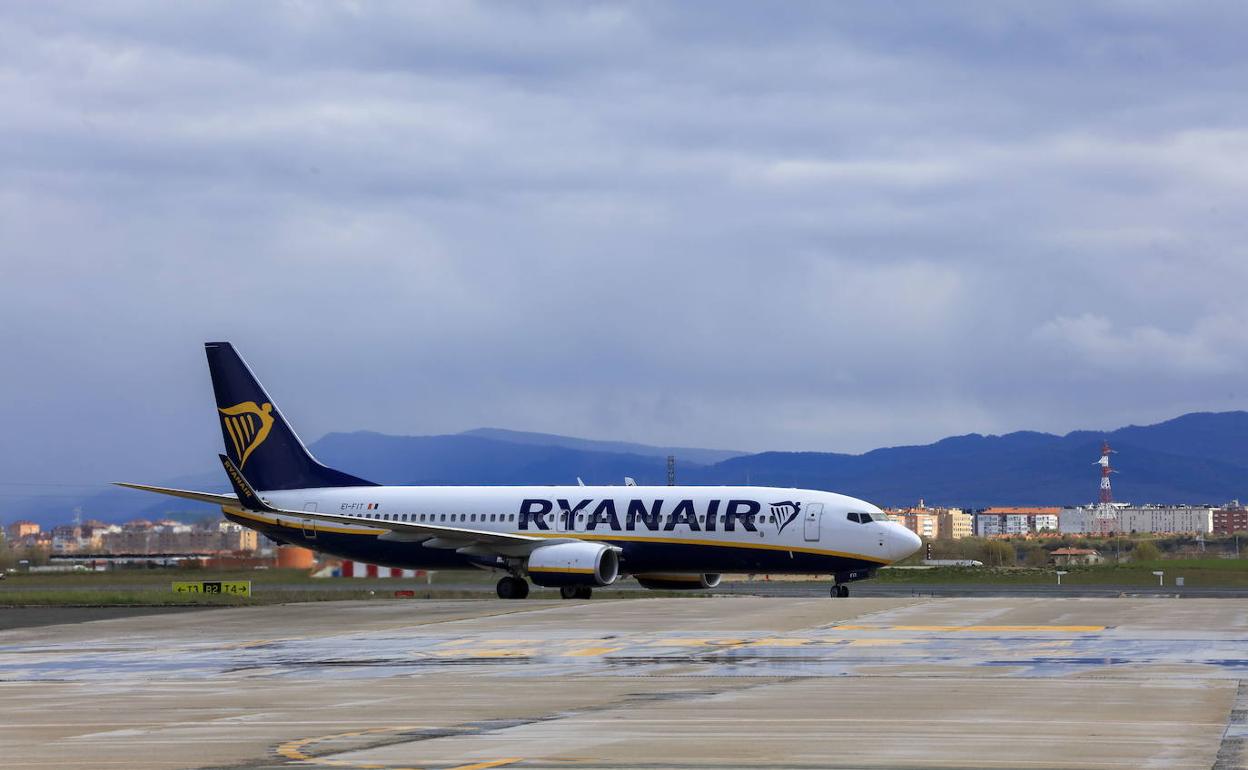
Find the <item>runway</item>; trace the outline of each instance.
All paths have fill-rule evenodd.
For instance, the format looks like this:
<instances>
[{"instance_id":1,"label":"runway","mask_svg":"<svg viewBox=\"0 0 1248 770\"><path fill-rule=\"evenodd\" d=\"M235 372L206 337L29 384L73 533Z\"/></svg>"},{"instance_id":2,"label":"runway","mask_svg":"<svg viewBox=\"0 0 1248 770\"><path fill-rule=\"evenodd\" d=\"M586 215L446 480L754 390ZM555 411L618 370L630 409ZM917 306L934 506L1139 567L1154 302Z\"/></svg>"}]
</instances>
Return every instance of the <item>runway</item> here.
<instances>
[{"instance_id":1,"label":"runway","mask_svg":"<svg viewBox=\"0 0 1248 770\"><path fill-rule=\"evenodd\" d=\"M408 768L474 770L486 768L817 768L1244 768L1248 735L1248 602L1233 599L909 598L799 599L730 597L593 601L371 601L212 610L10 630L0 633L0 753L7 768Z\"/></svg>"}]
</instances>

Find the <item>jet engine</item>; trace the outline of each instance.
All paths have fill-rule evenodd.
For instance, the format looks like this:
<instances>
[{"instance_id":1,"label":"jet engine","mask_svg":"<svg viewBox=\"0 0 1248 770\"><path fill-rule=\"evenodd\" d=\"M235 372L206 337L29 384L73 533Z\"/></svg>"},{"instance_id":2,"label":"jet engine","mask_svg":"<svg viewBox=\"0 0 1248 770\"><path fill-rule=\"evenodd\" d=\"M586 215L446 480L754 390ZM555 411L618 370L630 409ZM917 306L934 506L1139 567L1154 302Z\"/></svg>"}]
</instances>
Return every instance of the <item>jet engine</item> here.
<instances>
[{"instance_id":1,"label":"jet engine","mask_svg":"<svg viewBox=\"0 0 1248 770\"><path fill-rule=\"evenodd\" d=\"M541 546L530 553L527 565L527 571L532 582L540 586L553 587L572 585L604 586L613 583L619 575L619 550L603 544L586 542L569 542Z\"/></svg>"},{"instance_id":2,"label":"jet engine","mask_svg":"<svg viewBox=\"0 0 1248 770\"><path fill-rule=\"evenodd\" d=\"M639 583L645 588L655 590L699 590L713 588L720 584L722 576L718 574L644 573L635 575Z\"/></svg>"}]
</instances>

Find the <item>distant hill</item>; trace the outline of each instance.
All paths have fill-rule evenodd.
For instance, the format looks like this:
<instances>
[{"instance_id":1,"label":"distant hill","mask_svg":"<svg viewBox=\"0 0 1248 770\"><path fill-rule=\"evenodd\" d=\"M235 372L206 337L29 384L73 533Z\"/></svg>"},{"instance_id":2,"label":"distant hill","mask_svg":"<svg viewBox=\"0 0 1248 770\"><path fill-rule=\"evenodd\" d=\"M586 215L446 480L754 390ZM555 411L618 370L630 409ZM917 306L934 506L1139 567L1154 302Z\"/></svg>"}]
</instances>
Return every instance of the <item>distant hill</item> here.
<instances>
[{"instance_id":1,"label":"distant hill","mask_svg":"<svg viewBox=\"0 0 1248 770\"><path fill-rule=\"evenodd\" d=\"M321 461L383 484L574 484L578 476L589 484L622 484L626 475L643 484L665 484L667 454L677 455L680 484L747 484L832 490L858 496L884 506L909 505L919 501L975 508L993 505L1060 505L1092 502L1097 495L1097 460L1102 439L1108 439L1116 450L1114 484L1118 498L1135 502L1181 503L1221 503L1233 498L1248 499L1248 412L1192 413L1156 425L1130 426L1107 432L1077 431L1062 436L1022 431L999 436L967 435L947 438L929 445L884 448L858 455L812 452L769 452L750 454L719 450L662 447L487 428L454 435L396 436L367 432L329 433L310 447ZM79 501L84 517L118 521L139 516L212 514L213 508L114 488ZM207 470L202 474L164 482L168 485L216 491L228 488L219 471ZM58 501L55 505L33 506L21 514L45 523L66 522L74 505Z\"/></svg>"},{"instance_id":2,"label":"distant hill","mask_svg":"<svg viewBox=\"0 0 1248 770\"><path fill-rule=\"evenodd\" d=\"M495 428L481 428L458 434L531 445L559 447L579 450L658 457L676 456L678 462L689 462L702 465L709 465L749 453L739 451L677 447L664 447L625 442L591 440L541 433L522 432Z\"/></svg>"},{"instance_id":3,"label":"distant hill","mask_svg":"<svg viewBox=\"0 0 1248 770\"><path fill-rule=\"evenodd\" d=\"M1100 455L1101 440L1106 437L1119 453L1112 458L1117 472L1113 479L1118 498L1135 502L1181 503L1224 502L1233 498L1248 498L1248 463L1240 464L1213 456L1199 456L1154 448L1167 446L1149 433L1150 428L1166 429L1168 422L1160 425L1102 433L1078 432L1063 436L1035 433L1016 433L999 436L968 435L946 439L931 445L882 449L859 455L772 452L735 458L708 469L707 481L798 487L838 490L885 506L910 505L923 497L928 503L977 508L993 505L1061 505L1093 502L1097 498L1099 478L1094 462Z\"/></svg>"},{"instance_id":4,"label":"distant hill","mask_svg":"<svg viewBox=\"0 0 1248 770\"><path fill-rule=\"evenodd\" d=\"M566 446L520 443L468 434L433 436L394 436L365 432L328 434L313 445L312 450L321 461L333 467L341 467L370 480L388 484L575 484L578 475L587 483L622 484L625 475L632 476L640 483L665 484L666 458L655 455L570 448ZM687 463L686 467L702 467Z\"/></svg>"}]
</instances>

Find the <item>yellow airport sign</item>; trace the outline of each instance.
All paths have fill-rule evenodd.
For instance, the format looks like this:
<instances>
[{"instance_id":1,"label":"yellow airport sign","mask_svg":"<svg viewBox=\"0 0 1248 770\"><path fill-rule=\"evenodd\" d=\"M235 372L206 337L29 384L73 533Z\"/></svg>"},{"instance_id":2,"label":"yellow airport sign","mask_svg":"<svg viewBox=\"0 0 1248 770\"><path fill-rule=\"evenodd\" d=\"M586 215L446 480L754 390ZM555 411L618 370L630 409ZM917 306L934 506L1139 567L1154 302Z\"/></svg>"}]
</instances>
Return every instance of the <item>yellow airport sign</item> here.
<instances>
[{"instance_id":1,"label":"yellow airport sign","mask_svg":"<svg viewBox=\"0 0 1248 770\"><path fill-rule=\"evenodd\" d=\"M239 596L251 596L251 581L176 581L172 583L172 592L179 593L208 594L225 594Z\"/></svg>"}]
</instances>

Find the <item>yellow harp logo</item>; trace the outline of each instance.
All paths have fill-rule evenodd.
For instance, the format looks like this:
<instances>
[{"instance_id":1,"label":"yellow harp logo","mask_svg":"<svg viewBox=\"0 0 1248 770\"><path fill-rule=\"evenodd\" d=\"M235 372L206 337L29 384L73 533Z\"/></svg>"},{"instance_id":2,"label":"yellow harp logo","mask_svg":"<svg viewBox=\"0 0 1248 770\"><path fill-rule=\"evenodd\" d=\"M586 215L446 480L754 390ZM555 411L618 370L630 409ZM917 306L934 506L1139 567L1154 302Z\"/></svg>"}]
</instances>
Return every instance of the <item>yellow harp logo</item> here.
<instances>
[{"instance_id":1,"label":"yellow harp logo","mask_svg":"<svg viewBox=\"0 0 1248 770\"><path fill-rule=\"evenodd\" d=\"M267 402L259 406L253 401L248 401L226 408L219 408L226 431L234 447L240 471L254 450L264 442L270 433L274 420L272 413L273 405Z\"/></svg>"}]
</instances>

